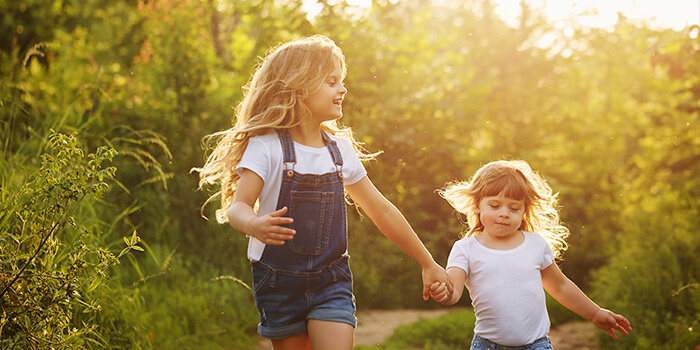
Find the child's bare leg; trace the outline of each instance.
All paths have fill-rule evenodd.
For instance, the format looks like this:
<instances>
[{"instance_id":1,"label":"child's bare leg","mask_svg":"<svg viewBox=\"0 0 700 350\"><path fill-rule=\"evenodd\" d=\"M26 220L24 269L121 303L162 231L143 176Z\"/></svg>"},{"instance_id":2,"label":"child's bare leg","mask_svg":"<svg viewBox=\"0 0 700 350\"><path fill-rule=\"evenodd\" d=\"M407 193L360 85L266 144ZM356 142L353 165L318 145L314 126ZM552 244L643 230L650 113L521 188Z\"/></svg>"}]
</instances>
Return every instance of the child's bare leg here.
<instances>
[{"instance_id":1,"label":"child's bare leg","mask_svg":"<svg viewBox=\"0 0 700 350\"><path fill-rule=\"evenodd\" d=\"M354 327L347 323L309 319L308 324L308 332L312 349L315 350L352 350L354 342Z\"/></svg>"},{"instance_id":2,"label":"child's bare leg","mask_svg":"<svg viewBox=\"0 0 700 350\"><path fill-rule=\"evenodd\" d=\"M274 350L297 350L312 349L309 341L309 336L306 332L298 335L276 340L271 340Z\"/></svg>"}]
</instances>

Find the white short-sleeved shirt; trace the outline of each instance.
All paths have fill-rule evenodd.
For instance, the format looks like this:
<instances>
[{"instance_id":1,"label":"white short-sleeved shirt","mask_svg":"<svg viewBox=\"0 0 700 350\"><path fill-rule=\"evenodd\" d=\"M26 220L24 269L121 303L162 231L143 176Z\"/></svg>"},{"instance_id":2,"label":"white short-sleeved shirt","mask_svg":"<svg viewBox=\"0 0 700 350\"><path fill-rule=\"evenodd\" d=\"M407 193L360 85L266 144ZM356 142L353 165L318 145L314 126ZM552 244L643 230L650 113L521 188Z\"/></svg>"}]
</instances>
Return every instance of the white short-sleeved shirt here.
<instances>
[{"instance_id":1,"label":"white short-sleeved shirt","mask_svg":"<svg viewBox=\"0 0 700 350\"><path fill-rule=\"evenodd\" d=\"M551 249L544 239L539 235L523 231L524 241L518 247L508 250L494 250L482 245L474 236L456 241L448 258L447 268L454 267L463 269L467 274L467 285L476 316L475 334L496 343L507 346L520 346L529 344L549 333L550 323L545 302L545 295L541 275L541 271L551 265L554 259Z\"/></svg>"},{"instance_id":2,"label":"white short-sleeved shirt","mask_svg":"<svg viewBox=\"0 0 700 350\"><path fill-rule=\"evenodd\" d=\"M235 171L240 174L244 168L252 171L262 178L264 183L259 199L257 215L261 216L275 211L282 180L282 173L284 169L282 145L276 132L272 131L267 134L251 138L240 162ZM296 161L294 168L296 172L306 174L323 174L337 171L328 147L318 148L310 147L294 142ZM343 181L346 186L354 184L365 177L367 173L349 141L329 134L330 138L336 141L343 160ZM255 238L251 237L249 241L248 252L248 258L254 261L261 259L265 244Z\"/></svg>"}]
</instances>

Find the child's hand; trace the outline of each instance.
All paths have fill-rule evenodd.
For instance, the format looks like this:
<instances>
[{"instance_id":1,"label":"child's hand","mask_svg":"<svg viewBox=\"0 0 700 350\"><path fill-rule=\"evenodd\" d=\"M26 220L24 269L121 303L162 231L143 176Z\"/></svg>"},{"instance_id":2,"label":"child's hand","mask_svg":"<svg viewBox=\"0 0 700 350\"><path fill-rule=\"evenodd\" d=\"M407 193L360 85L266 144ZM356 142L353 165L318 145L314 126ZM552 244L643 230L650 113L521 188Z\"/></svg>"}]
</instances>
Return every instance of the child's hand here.
<instances>
[{"instance_id":1,"label":"child's hand","mask_svg":"<svg viewBox=\"0 0 700 350\"><path fill-rule=\"evenodd\" d=\"M449 291L445 283L435 282L430 286L430 296L437 302L441 304L447 303L451 298Z\"/></svg>"},{"instance_id":2,"label":"child's hand","mask_svg":"<svg viewBox=\"0 0 700 350\"><path fill-rule=\"evenodd\" d=\"M591 320L595 325L604 330L609 334L615 339L617 339L617 336L614 332L615 329L624 335L628 335L628 331L632 330L631 324L626 318L621 315L616 314L608 310L604 309L600 309L593 317Z\"/></svg>"},{"instance_id":3,"label":"child's hand","mask_svg":"<svg viewBox=\"0 0 700 350\"><path fill-rule=\"evenodd\" d=\"M293 219L289 217L282 217L287 211L287 207L284 207L276 211L253 219L247 229L247 233L261 241L263 243L273 245L282 245L286 242L284 241L293 239L296 232L293 229L281 226L280 225L293 223Z\"/></svg>"},{"instance_id":4,"label":"child's hand","mask_svg":"<svg viewBox=\"0 0 700 350\"><path fill-rule=\"evenodd\" d=\"M450 276L446 272L445 270L436 263L432 263L434 264L428 268L424 268L422 273L423 285L423 299L427 301L430 297L430 286L435 282L441 283L445 285L448 291L449 298L451 298L453 290L453 283Z\"/></svg>"}]
</instances>

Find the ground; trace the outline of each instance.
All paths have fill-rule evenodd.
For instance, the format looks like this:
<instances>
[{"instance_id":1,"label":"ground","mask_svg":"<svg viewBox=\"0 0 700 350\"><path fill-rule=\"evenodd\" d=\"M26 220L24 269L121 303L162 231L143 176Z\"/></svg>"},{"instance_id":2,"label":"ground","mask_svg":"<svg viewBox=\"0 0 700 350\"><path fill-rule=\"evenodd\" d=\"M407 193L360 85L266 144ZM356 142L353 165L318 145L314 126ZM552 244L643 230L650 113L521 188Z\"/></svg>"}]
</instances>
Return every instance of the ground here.
<instances>
[{"instance_id":1,"label":"ground","mask_svg":"<svg viewBox=\"0 0 700 350\"><path fill-rule=\"evenodd\" d=\"M397 327L417 321L422 318L436 318L456 309L440 309L436 310L365 310L357 312L358 324L355 335L357 345L372 345L381 343L390 336ZM553 328L549 335L555 350L601 350L597 345L596 338L599 331L591 322L570 322ZM259 350L272 350L270 342L262 339L259 345Z\"/></svg>"}]
</instances>

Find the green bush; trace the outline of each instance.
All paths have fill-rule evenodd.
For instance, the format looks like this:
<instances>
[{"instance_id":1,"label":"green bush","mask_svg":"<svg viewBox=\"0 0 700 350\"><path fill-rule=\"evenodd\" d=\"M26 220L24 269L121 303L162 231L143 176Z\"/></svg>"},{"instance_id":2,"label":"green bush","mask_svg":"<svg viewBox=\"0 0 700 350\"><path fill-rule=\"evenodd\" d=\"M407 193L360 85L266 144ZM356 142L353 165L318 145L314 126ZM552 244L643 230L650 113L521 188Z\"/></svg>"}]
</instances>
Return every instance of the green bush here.
<instances>
[{"instance_id":1,"label":"green bush","mask_svg":"<svg viewBox=\"0 0 700 350\"><path fill-rule=\"evenodd\" d=\"M596 272L594 287L596 291L595 298L602 305L626 316L630 321L634 330L628 336L615 341L603 337L605 348L638 350L659 348L670 349L692 349L700 344L700 285L697 280L700 269L700 260L697 255L700 250L700 240L697 234L697 227L684 222L674 222L673 216L682 217L681 208L676 208L674 213L654 215L645 215L636 223L632 223L618 254L612 258L610 265ZM699 215L697 207L693 209L695 217Z\"/></svg>"},{"instance_id":2,"label":"green bush","mask_svg":"<svg viewBox=\"0 0 700 350\"><path fill-rule=\"evenodd\" d=\"M391 337L378 347L369 347L359 346L355 349L365 350L376 349L433 349L437 350L460 349L464 349L469 348L473 337L473 331L475 320L473 310L468 309L466 310L456 311L435 319L423 319L414 323L400 327L395 331Z\"/></svg>"},{"instance_id":3,"label":"green bush","mask_svg":"<svg viewBox=\"0 0 700 350\"><path fill-rule=\"evenodd\" d=\"M41 156L42 166L21 180L21 187L11 186L13 174L21 169L2 168L3 187L0 191L0 264L1 292L0 345L4 348L48 349L53 348L82 348L91 342L100 343L94 334L97 325L91 322L74 322L74 311L94 315L101 307L98 300L90 300L89 295L105 283L108 269L132 249L143 250L136 245L140 240L135 231L130 238L124 237L126 247L116 256L106 248L97 222L85 215L105 192L107 185L104 180L114 176L116 167L102 168L102 162L110 160L117 152L104 146L85 156L77 138L52 132L49 138L51 150Z\"/></svg>"}]
</instances>

